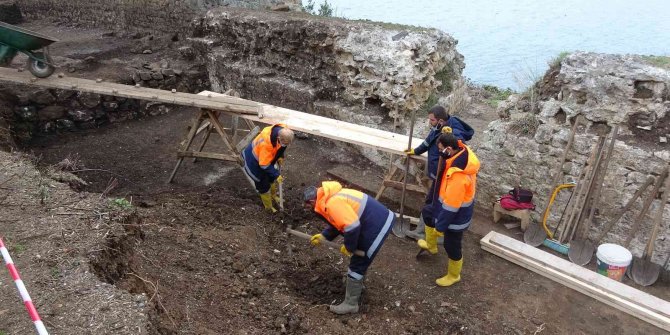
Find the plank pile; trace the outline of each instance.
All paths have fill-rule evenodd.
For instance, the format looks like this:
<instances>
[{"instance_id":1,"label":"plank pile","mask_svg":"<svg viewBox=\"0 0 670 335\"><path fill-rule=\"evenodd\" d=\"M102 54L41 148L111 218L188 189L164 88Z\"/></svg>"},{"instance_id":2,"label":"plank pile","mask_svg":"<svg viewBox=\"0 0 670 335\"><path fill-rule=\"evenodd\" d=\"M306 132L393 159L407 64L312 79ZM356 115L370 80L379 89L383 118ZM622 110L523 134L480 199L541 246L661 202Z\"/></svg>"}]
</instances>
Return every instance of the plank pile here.
<instances>
[{"instance_id":1,"label":"plank pile","mask_svg":"<svg viewBox=\"0 0 670 335\"><path fill-rule=\"evenodd\" d=\"M522 242L492 231L481 239L480 243L483 249L509 261L539 274L589 296L667 331L670 331L670 303L666 301L589 270L556 256L533 247Z\"/></svg>"}]
</instances>

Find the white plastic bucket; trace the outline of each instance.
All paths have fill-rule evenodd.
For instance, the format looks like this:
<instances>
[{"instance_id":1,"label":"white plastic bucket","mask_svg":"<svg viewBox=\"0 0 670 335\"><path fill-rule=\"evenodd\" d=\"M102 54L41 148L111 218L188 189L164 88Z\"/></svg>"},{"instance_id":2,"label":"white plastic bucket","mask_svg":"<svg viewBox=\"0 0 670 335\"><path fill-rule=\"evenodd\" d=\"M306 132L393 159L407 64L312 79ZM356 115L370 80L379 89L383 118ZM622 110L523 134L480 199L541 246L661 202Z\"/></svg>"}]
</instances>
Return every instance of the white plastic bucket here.
<instances>
[{"instance_id":1,"label":"white plastic bucket","mask_svg":"<svg viewBox=\"0 0 670 335\"><path fill-rule=\"evenodd\" d=\"M610 278L619 281L621 281L626 271L626 269L630 264L632 260L632 255L630 251L620 245L607 243L599 246L596 255L597 272Z\"/></svg>"}]
</instances>

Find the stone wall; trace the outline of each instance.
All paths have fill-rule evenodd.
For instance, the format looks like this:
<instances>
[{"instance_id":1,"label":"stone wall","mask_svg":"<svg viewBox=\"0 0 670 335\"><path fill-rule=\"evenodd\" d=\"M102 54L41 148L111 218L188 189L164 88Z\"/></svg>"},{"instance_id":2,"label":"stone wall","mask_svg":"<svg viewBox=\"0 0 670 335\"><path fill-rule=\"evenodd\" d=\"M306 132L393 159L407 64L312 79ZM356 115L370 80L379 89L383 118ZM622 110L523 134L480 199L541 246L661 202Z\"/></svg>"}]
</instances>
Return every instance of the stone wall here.
<instances>
[{"instance_id":1,"label":"stone wall","mask_svg":"<svg viewBox=\"0 0 670 335\"><path fill-rule=\"evenodd\" d=\"M457 41L439 30L318 17L300 13L281 13L250 11L230 8L213 10L194 23L195 31L193 47L207 64L214 89L221 91L231 88L238 90L246 98L304 111L329 114L336 109L342 109L341 117L370 115L367 125L379 126L379 118L402 117L409 111L418 109L441 84L436 78L437 72L446 71L454 74L454 79L459 77L464 66L462 56L455 49Z\"/></svg>"},{"instance_id":2,"label":"stone wall","mask_svg":"<svg viewBox=\"0 0 670 335\"><path fill-rule=\"evenodd\" d=\"M285 8L293 10L301 10L300 0L66 0L16 0L16 2L27 19L46 18L62 23L93 27L115 28L121 30L148 30L166 33L177 33L185 31L191 21L196 15L204 13L208 9L220 6L235 6L262 9L270 9L282 4L286 4Z\"/></svg>"},{"instance_id":3,"label":"stone wall","mask_svg":"<svg viewBox=\"0 0 670 335\"><path fill-rule=\"evenodd\" d=\"M609 55L589 53L575 53L563 60L559 65L552 68L534 90L540 97L539 101L531 101L528 96L513 96L499 107L500 119L491 123L485 133L486 138L477 149L483 166L478 185L479 203L488 210L495 199L519 183L535 192L534 201L538 208L534 214L535 221L539 223L553 186L549 185L555 174L572 125L577 117L583 118L585 124L578 129L573 148L562 168L564 182L576 180L598 136L608 134L614 125L620 125L619 136L605 177L601 200L590 235L596 237L605 224L611 221L649 176L657 177L670 161L670 147L666 141L670 130L670 70L666 67L656 66L653 58L636 56ZM664 206L664 217L657 240L653 261L661 264L670 252L670 206ZM619 222L603 242L621 243L628 235L629 229L641 207L642 200L638 200L634 209ZM650 233L653 214L661 205L657 198L630 247L634 255L640 256ZM559 218L571 192L565 191L554 204L549 222L552 227Z\"/></svg>"},{"instance_id":4,"label":"stone wall","mask_svg":"<svg viewBox=\"0 0 670 335\"><path fill-rule=\"evenodd\" d=\"M14 146L11 142L3 143L3 129L11 134L6 141L14 138L21 142L37 136L102 127L106 124L168 113L171 107L167 104L67 90L38 88L30 86L0 84L0 135L0 148ZM197 93L208 88L209 82L202 72L177 70L170 68L164 68L147 66L127 76L133 79L125 84L138 84L142 86L169 90L174 89L183 92Z\"/></svg>"}]
</instances>

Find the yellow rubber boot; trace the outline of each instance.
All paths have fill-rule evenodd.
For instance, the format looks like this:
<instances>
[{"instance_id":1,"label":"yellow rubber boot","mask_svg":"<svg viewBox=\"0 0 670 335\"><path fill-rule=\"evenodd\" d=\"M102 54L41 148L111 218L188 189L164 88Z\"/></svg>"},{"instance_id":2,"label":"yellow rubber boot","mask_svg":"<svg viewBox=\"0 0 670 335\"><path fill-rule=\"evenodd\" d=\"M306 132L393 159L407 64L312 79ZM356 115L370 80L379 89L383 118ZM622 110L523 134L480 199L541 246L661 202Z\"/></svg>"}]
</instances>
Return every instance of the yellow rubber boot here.
<instances>
[{"instance_id":1,"label":"yellow rubber boot","mask_svg":"<svg viewBox=\"0 0 670 335\"><path fill-rule=\"evenodd\" d=\"M265 209L270 211L273 213L277 212L277 210L273 207L272 202L272 196L271 192L268 192L260 194L260 197L262 201L263 205Z\"/></svg>"},{"instance_id":2,"label":"yellow rubber boot","mask_svg":"<svg viewBox=\"0 0 670 335\"><path fill-rule=\"evenodd\" d=\"M443 277L436 279L436 283L438 286L447 287L459 282L461 278L460 275L463 263L463 259L456 261L449 259L448 264L447 274Z\"/></svg>"},{"instance_id":3,"label":"yellow rubber boot","mask_svg":"<svg viewBox=\"0 0 670 335\"><path fill-rule=\"evenodd\" d=\"M437 239L439 234L436 229L425 225L425 239L421 239L417 241L418 246L423 249L434 255L438 253Z\"/></svg>"}]
</instances>

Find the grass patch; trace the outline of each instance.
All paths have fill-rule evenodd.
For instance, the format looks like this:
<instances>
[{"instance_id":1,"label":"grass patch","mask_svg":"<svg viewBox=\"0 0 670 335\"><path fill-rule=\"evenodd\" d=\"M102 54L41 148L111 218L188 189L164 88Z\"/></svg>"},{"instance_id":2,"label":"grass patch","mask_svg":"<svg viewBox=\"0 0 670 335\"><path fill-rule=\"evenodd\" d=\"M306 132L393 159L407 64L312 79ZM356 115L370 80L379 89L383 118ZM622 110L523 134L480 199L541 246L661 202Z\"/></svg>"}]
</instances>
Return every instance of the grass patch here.
<instances>
[{"instance_id":1,"label":"grass patch","mask_svg":"<svg viewBox=\"0 0 670 335\"><path fill-rule=\"evenodd\" d=\"M510 95L517 93L510 88L502 89L492 85L482 85L482 89L491 95L485 101L488 105L494 108L498 106L499 102L506 100Z\"/></svg>"},{"instance_id":2,"label":"grass patch","mask_svg":"<svg viewBox=\"0 0 670 335\"><path fill-rule=\"evenodd\" d=\"M570 52L564 51L562 52L561 52L555 57L548 62L548 65L551 67L555 67L559 65L566 57L570 55Z\"/></svg>"},{"instance_id":3,"label":"grass patch","mask_svg":"<svg viewBox=\"0 0 670 335\"><path fill-rule=\"evenodd\" d=\"M523 117L519 119L513 120L509 128L510 132L518 135L531 137L534 136L537 129L540 124L540 122L535 114L529 113Z\"/></svg>"},{"instance_id":4,"label":"grass patch","mask_svg":"<svg viewBox=\"0 0 670 335\"><path fill-rule=\"evenodd\" d=\"M358 19L354 20L349 21L364 23L377 25L383 28L391 30L406 30L416 32L424 32L433 30L433 28L428 28L410 25L401 24L388 22L374 21L367 19Z\"/></svg>"},{"instance_id":5,"label":"grass patch","mask_svg":"<svg viewBox=\"0 0 670 335\"><path fill-rule=\"evenodd\" d=\"M647 63L653 66L654 66L665 69L670 69L670 56L656 56L649 55L640 57Z\"/></svg>"},{"instance_id":6,"label":"grass patch","mask_svg":"<svg viewBox=\"0 0 670 335\"><path fill-rule=\"evenodd\" d=\"M123 198L116 198L111 201L111 204L120 208L124 209L128 209L132 208L132 205L127 199Z\"/></svg>"},{"instance_id":7,"label":"grass patch","mask_svg":"<svg viewBox=\"0 0 670 335\"><path fill-rule=\"evenodd\" d=\"M419 111L420 112L426 114L427 114L430 109L438 103L438 98L435 94L431 94L421 107Z\"/></svg>"},{"instance_id":8,"label":"grass patch","mask_svg":"<svg viewBox=\"0 0 670 335\"><path fill-rule=\"evenodd\" d=\"M435 73L434 78L437 80L441 81L441 85L436 88L439 93L447 93L453 91L453 85L452 83L455 77L455 72L451 63L448 63L443 69Z\"/></svg>"},{"instance_id":9,"label":"grass patch","mask_svg":"<svg viewBox=\"0 0 670 335\"><path fill-rule=\"evenodd\" d=\"M26 250L26 247L23 245L19 243L15 244L10 248L12 252L17 254L21 253Z\"/></svg>"}]
</instances>

